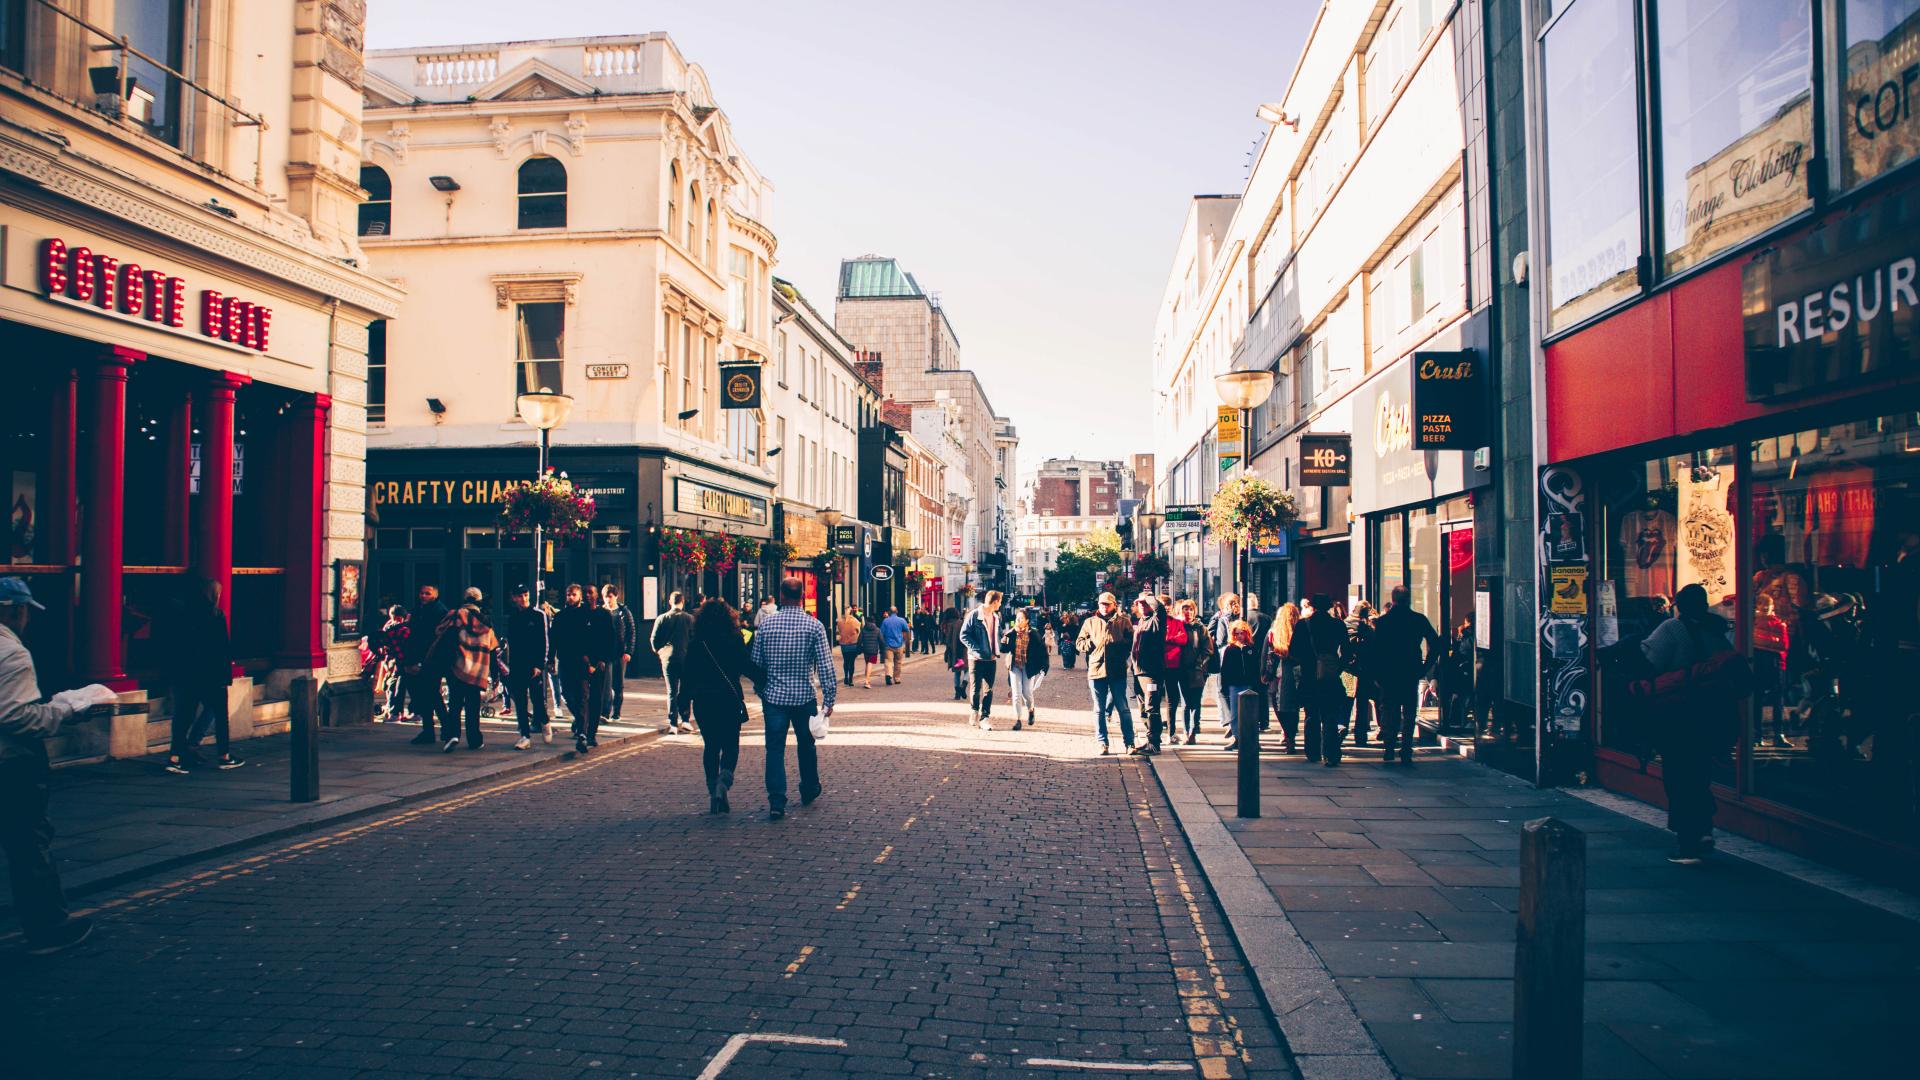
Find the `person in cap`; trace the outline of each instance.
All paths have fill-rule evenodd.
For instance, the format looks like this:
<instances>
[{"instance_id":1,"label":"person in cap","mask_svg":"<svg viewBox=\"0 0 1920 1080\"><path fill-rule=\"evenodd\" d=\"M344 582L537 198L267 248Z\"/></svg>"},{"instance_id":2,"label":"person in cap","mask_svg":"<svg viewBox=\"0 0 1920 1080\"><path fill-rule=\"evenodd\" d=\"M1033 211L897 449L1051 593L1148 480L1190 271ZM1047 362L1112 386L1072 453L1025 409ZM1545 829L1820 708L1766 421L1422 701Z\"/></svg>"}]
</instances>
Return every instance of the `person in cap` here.
<instances>
[{"instance_id":1,"label":"person in cap","mask_svg":"<svg viewBox=\"0 0 1920 1080\"><path fill-rule=\"evenodd\" d=\"M92 708L117 701L115 693L99 683L58 694L43 702L33 661L22 639L33 611L44 610L21 577L0 577L0 846L8 860L14 905L25 933L28 955L47 955L79 944L92 930L91 920L69 916L61 883L50 854L53 829L47 815L50 791L50 769L45 740L57 733L63 722Z\"/></svg>"}]
</instances>

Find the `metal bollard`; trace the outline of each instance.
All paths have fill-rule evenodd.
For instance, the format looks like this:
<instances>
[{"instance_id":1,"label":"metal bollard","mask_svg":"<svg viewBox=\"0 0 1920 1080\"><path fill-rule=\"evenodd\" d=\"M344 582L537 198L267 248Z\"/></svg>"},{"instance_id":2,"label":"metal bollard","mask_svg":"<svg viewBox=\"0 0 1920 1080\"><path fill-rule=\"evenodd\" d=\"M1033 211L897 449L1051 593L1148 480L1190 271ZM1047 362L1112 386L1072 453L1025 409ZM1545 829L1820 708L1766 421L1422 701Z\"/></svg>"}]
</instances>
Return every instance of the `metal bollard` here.
<instances>
[{"instance_id":1,"label":"metal bollard","mask_svg":"<svg viewBox=\"0 0 1920 1080\"><path fill-rule=\"evenodd\" d=\"M1259 775L1260 729L1263 707L1263 697L1258 691L1242 690L1234 704L1236 720L1238 796L1237 816L1243 818L1258 818L1260 814L1260 779Z\"/></svg>"},{"instance_id":2,"label":"metal bollard","mask_svg":"<svg viewBox=\"0 0 1920 1080\"><path fill-rule=\"evenodd\" d=\"M317 685L312 678L302 677L293 680L290 689L291 706L290 755L290 802L310 802L319 800L319 729Z\"/></svg>"},{"instance_id":3,"label":"metal bollard","mask_svg":"<svg viewBox=\"0 0 1920 1080\"><path fill-rule=\"evenodd\" d=\"M1582 1074L1586 864L1584 833L1550 816L1525 823L1521 836L1521 881L1516 948L1513 1062L1514 1080L1579 1080Z\"/></svg>"}]
</instances>

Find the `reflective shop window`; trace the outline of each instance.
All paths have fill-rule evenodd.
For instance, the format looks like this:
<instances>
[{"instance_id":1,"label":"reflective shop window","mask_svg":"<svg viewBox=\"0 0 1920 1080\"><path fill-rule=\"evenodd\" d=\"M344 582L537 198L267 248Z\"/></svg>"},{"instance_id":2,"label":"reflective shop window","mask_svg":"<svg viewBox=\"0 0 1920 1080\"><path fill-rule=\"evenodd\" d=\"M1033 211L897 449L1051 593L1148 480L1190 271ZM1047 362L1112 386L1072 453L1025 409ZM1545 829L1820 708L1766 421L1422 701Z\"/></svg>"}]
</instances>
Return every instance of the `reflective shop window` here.
<instances>
[{"instance_id":1,"label":"reflective shop window","mask_svg":"<svg viewBox=\"0 0 1920 1080\"><path fill-rule=\"evenodd\" d=\"M1665 270L1674 273L1759 233L1812 204L1806 172L1813 156L1812 23L1808 0L1661 0L1656 7Z\"/></svg>"},{"instance_id":2,"label":"reflective shop window","mask_svg":"<svg viewBox=\"0 0 1920 1080\"><path fill-rule=\"evenodd\" d=\"M1749 791L1817 816L1912 842L1920 832L1920 606L1920 414L1908 412L1762 439L1751 444L1752 596L1747 635L1760 685L1751 702Z\"/></svg>"},{"instance_id":3,"label":"reflective shop window","mask_svg":"<svg viewBox=\"0 0 1920 1080\"><path fill-rule=\"evenodd\" d=\"M1636 266L1641 251L1640 172L1637 117L1635 22L1632 0L1573 0L1545 33L1542 61L1546 131L1545 149L1551 329L1564 328L1637 292Z\"/></svg>"},{"instance_id":4,"label":"reflective shop window","mask_svg":"<svg viewBox=\"0 0 1920 1080\"><path fill-rule=\"evenodd\" d=\"M1739 576L1736 569L1736 467L1733 447L1701 449L1595 470L1593 488L1601 520L1593 540L1598 574L1590 593L1594 616L1593 630L1602 679L1600 741L1606 748L1655 759L1664 733L1652 729L1650 712L1626 691L1627 681L1644 676L1641 643L1673 614L1674 595L1686 585L1699 584L1707 591L1712 611L1732 626L1738 609ZM1556 562L1588 558L1586 525L1579 514L1556 513L1546 523ZM1717 781L1732 783L1729 756Z\"/></svg>"},{"instance_id":5,"label":"reflective shop window","mask_svg":"<svg viewBox=\"0 0 1920 1080\"><path fill-rule=\"evenodd\" d=\"M1920 155L1920 80L1915 69L1920 63L1920 0L1846 0L1838 5L1840 28L1838 37L1844 48L1844 82L1839 95L1842 183L1845 188L1869 180Z\"/></svg>"}]
</instances>

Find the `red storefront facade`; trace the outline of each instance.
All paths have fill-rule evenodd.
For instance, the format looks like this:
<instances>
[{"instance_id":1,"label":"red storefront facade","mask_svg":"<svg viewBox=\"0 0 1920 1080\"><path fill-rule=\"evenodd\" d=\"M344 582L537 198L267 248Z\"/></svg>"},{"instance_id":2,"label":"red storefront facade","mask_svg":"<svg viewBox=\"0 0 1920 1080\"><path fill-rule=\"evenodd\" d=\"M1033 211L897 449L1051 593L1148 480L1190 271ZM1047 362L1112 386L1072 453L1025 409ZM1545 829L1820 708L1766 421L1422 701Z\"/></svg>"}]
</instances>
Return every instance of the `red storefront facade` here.
<instances>
[{"instance_id":1,"label":"red storefront facade","mask_svg":"<svg viewBox=\"0 0 1920 1080\"><path fill-rule=\"evenodd\" d=\"M1667 614L1676 591L1698 583L1755 667L1758 683L1714 772L1719 827L1845 864L1909 874L1920 862L1920 629L1920 223L1919 127L1906 115L1891 128L1853 121L1920 38L1920 6L1774 0L1726 14L1730 25L1686 23L1680 1L1572 0L1539 27L1542 95L1533 139L1540 177L1536 322L1544 327L1544 454L1540 476L1541 736L1555 778L1587 776L1610 789L1663 806L1661 734L1628 690L1643 639ZM1731 101L1717 117L1714 92L1680 70L1690 48L1712 45ZM1606 174L1638 193L1638 204L1606 208L1595 179ZM1580 145L1553 144L1560 124L1583 131ZM1754 71L1728 70L1727 57L1752 59ZM1593 73L1622 60L1617 78Z\"/></svg>"}]
</instances>

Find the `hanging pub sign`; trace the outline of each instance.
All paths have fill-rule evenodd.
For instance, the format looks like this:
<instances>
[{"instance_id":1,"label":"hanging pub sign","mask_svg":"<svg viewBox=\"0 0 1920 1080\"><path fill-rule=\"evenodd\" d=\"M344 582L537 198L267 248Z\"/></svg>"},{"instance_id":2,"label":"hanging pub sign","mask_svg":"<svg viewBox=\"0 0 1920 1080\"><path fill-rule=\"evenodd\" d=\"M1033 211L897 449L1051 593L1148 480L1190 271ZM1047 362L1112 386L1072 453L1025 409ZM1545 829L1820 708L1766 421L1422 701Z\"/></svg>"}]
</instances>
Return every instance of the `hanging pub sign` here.
<instances>
[{"instance_id":1,"label":"hanging pub sign","mask_svg":"<svg viewBox=\"0 0 1920 1080\"><path fill-rule=\"evenodd\" d=\"M1449 352L1417 352L1413 353L1414 405L1413 450L1473 450L1490 444L1488 397L1487 359L1475 349Z\"/></svg>"},{"instance_id":2,"label":"hanging pub sign","mask_svg":"<svg viewBox=\"0 0 1920 1080\"><path fill-rule=\"evenodd\" d=\"M1300 484L1306 487L1350 486L1352 479L1352 440L1349 434L1305 434L1300 437Z\"/></svg>"},{"instance_id":3,"label":"hanging pub sign","mask_svg":"<svg viewBox=\"0 0 1920 1080\"><path fill-rule=\"evenodd\" d=\"M755 409L761 406L761 385L762 367L757 363L720 364L719 370L723 394L722 409Z\"/></svg>"},{"instance_id":4,"label":"hanging pub sign","mask_svg":"<svg viewBox=\"0 0 1920 1080\"><path fill-rule=\"evenodd\" d=\"M1920 239L1913 224L1920 211L1920 193L1908 187L1859 208L1841 222L1833 222L1761 251L1743 269L1743 298L1747 399L1765 400L1913 370L1920 355Z\"/></svg>"}]
</instances>

